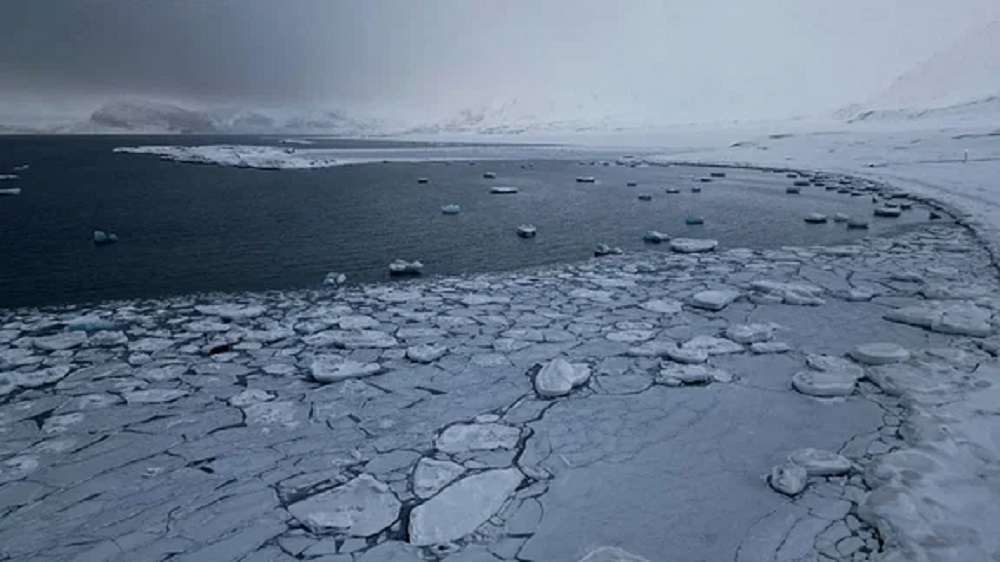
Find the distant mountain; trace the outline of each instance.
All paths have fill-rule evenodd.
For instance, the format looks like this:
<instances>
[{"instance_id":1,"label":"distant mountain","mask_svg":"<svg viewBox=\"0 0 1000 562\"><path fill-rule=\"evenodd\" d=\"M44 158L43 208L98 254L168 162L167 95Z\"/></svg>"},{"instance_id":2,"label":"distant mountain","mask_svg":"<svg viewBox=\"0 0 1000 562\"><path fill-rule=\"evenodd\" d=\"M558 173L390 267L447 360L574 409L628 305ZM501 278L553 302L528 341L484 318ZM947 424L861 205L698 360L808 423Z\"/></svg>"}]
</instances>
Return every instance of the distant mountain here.
<instances>
[{"instance_id":1,"label":"distant mountain","mask_svg":"<svg viewBox=\"0 0 1000 562\"><path fill-rule=\"evenodd\" d=\"M850 122L884 120L914 120L940 116L960 118L983 112L996 115L1000 97L1000 21L994 21L929 58L897 78L890 87L867 101L842 108L835 113L836 118Z\"/></svg>"},{"instance_id":2,"label":"distant mountain","mask_svg":"<svg viewBox=\"0 0 1000 562\"><path fill-rule=\"evenodd\" d=\"M373 120L352 118L342 113L322 110L302 109L228 109L203 111L186 109L175 105L143 100L109 102L94 112L87 121L70 125L50 128L47 132L68 133L143 133L186 134L311 134L338 135L360 135L371 134L378 131L379 123Z\"/></svg>"}]
</instances>

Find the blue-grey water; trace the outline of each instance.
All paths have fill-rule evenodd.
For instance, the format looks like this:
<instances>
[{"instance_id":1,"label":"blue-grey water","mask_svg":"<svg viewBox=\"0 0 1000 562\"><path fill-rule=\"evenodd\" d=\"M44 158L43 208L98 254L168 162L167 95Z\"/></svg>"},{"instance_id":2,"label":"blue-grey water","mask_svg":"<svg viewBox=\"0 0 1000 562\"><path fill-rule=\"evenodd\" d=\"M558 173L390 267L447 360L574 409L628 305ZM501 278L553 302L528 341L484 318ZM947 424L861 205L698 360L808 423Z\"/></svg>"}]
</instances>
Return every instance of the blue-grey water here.
<instances>
[{"instance_id":1,"label":"blue-grey water","mask_svg":"<svg viewBox=\"0 0 1000 562\"><path fill-rule=\"evenodd\" d=\"M316 170L268 171L170 163L153 156L112 154L113 147L152 144L275 144L276 138L8 136L0 138L0 174L11 173L15 165L30 164L19 180L0 182L0 187L21 187L21 196L0 197L0 307L46 305L203 292L318 287L327 272L344 272L352 283L388 280L386 264L396 258L423 260L426 276L504 270L590 258L595 244L603 242L631 251L668 251L667 247L645 245L640 238L652 228L676 236L717 238L723 245L755 248L837 243L926 220L927 212L917 209L900 219L873 219L871 200L808 187L799 196L784 193L791 181L783 175L751 170L726 170L727 177L702 185L696 181L711 170L697 168L582 165L574 152L538 151L538 157L520 156L516 160L461 162L379 163ZM840 212L869 219L872 231L848 231L843 224L806 225L801 217L813 211L831 215ZM346 148L406 148L430 152L434 147L386 142L324 141L323 146ZM90 242L94 228L117 232L121 242L97 248ZM535 224L539 235L533 239L519 239L514 231L521 222ZM491 195L495 185L517 186L517 195ZM690 212L705 217L704 226L687 226L684 219ZM441 206L454 203L462 207L459 215L443 216ZM575 182L578 175L596 176L594 185ZM668 185L682 189L681 195L665 194ZM491 148L484 145L476 153L489 158ZM652 201L638 201L639 193L651 193ZM485 171L496 172L497 179L482 178ZM415 182L421 175L431 179L426 185ZM696 184L704 188L698 195L690 191Z\"/></svg>"}]
</instances>

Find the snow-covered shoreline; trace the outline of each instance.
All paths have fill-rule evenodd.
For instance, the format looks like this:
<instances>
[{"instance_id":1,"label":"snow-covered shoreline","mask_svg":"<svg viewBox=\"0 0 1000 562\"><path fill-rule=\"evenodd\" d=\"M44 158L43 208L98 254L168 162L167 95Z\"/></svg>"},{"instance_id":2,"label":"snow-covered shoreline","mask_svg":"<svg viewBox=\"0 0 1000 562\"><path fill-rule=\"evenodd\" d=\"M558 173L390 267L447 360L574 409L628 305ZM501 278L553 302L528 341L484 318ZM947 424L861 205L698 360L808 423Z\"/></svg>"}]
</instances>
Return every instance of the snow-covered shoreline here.
<instances>
[{"instance_id":1,"label":"snow-covered shoreline","mask_svg":"<svg viewBox=\"0 0 1000 562\"><path fill-rule=\"evenodd\" d=\"M79 378L71 368L111 358L122 368L106 380L122 387L86 389L115 396L124 389L136 400L177 395L178 420L184 417L182 405L203 392L190 371L167 379L133 374L180 364L223 380L252 373L254 395L236 405L259 427L302 426L297 399L282 388L292 380L299 395L320 392L294 374L315 371L317 355L336 355L319 367L324 377L377 376L378 388L398 386L400 372L424 373L415 358L427 358L435 373L483 372L481 361L498 362L507 374L491 379L513 398L525 396L516 383L536 363L563 356L595 369L589 382L541 417L509 415L525 402L485 405L460 417L469 426L492 424L498 410L501 425L546 438L517 452L538 463L501 464L472 455L501 490L511 469L531 481L532 495L509 495L496 523L464 548L493 557L507 527L533 499L546 507L536 529L519 534L519 552L539 560L577 559L585 553L557 541L559 508L579 514L600 509L559 493L566 481L608 477L583 451L608 447L601 438L577 443L565 427L601 436L604 419L582 420L572 414L580 405L617 396L637 401L619 413L625 419L644 411L646 400L690 376L657 357L660 342L722 346L730 329L758 319L785 326L774 346L707 357L712 368L738 373L732 389L789 397L788 377L810 353L844 356L857 343L883 340L904 345L911 358L887 366L863 366L864 377L850 397L817 402L823 407L858 408L861 401L876 406L882 420L838 443L833 435L797 446L826 448L848 456L857 466L853 475L813 480L802 495L759 514L735 547L735 560L792 559L907 561L986 560L1000 550L993 523L1000 520L997 391L999 341L993 328L1000 305L995 267L1000 229L1000 194L987 188L1000 160L997 138L984 129L941 131L870 131L860 134L763 136L683 151L688 162L827 171L868 178L941 203L959 213L993 251L991 257L959 229L867 242L862 249L786 249L760 253L736 250L701 256L628 256L519 274L498 274L326 292L215 296L210 299L265 309L259 316L215 319L219 311L199 312L190 298L111 304L70 311L0 311L2 356L18 374L11 388L28 396ZM101 330L67 349L42 354L34 343L82 313L124 324L110 335ZM801 308L763 291L803 285L817 286L824 305ZM388 483L396 476L362 467L401 450L358 447L357 467ZM272 166L275 149L235 154L224 165ZM620 543L655 561L657 552L626 528L612 526ZM560 286L546 301L518 301L525 290ZM378 550L405 556L415 551L398 540L380 540ZM304 155L288 168L337 165ZM682 159L674 152L647 161L668 166ZM725 303L718 313L691 306L690 302ZM311 337L339 325L337 341ZM651 369L671 368L670 375L645 381ZM433 424L410 435L409 440L435 435ZM18 467L29 466L35 452L20 451ZM650 455L648 446L607 455ZM524 316L512 304L553 313ZM825 430L832 431L841 415L831 411ZM577 329L566 318L594 317ZM601 522L589 522L596 542L601 536ZM353 392L368 388L367 384L339 383ZM731 491L737 498L756 493L738 486ZM752 468L763 475L771 466L760 462ZM777 378L756 371L761 361ZM768 463L783 462L771 449ZM17 519L31 534L31 520ZM852 303L864 293L872 302ZM709 388L723 388L722 375ZM668 420L642 428L671 426ZM760 277L772 283L752 287ZM0 524L0 538L12 530ZM621 428L607 434L620 440ZM379 439L399 439L390 431ZM80 419L102 418L97 411ZM899 308L891 322L885 313ZM728 479L713 486L734 486Z\"/></svg>"}]
</instances>

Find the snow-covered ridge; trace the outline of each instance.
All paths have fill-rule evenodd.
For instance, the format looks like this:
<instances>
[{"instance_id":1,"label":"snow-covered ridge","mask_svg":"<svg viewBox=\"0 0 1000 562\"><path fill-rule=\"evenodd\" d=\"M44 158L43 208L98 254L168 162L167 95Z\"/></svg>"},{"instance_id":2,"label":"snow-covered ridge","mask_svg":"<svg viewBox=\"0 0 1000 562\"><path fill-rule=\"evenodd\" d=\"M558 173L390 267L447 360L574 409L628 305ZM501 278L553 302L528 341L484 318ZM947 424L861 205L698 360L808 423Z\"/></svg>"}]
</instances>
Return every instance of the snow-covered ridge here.
<instances>
[{"instance_id":1,"label":"snow-covered ridge","mask_svg":"<svg viewBox=\"0 0 1000 562\"><path fill-rule=\"evenodd\" d=\"M537 157L543 153L548 157L557 157L566 150L555 147L532 147L486 148L473 146L461 147L407 148L383 149L335 149L313 148L300 149L291 147L240 145L205 145L201 146L151 146L117 147L112 151L121 154L155 155L164 160L183 163L203 164L271 170L302 169L315 169L357 164L381 162L412 162L520 159L530 157Z\"/></svg>"}]
</instances>

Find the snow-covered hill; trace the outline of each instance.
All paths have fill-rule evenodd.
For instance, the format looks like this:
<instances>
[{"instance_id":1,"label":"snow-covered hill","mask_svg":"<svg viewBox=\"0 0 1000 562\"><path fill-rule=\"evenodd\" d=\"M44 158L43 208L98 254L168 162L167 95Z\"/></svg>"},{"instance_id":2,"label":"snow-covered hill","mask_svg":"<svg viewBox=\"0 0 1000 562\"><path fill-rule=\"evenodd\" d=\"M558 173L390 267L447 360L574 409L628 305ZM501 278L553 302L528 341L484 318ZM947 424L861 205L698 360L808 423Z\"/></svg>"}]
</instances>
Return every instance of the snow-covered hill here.
<instances>
[{"instance_id":1,"label":"snow-covered hill","mask_svg":"<svg viewBox=\"0 0 1000 562\"><path fill-rule=\"evenodd\" d=\"M864 102L846 107L836 112L835 117L850 122L879 122L898 123L920 121L962 122L1000 117L1000 21L993 21L898 77L889 88Z\"/></svg>"},{"instance_id":2,"label":"snow-covered hill","mask_svg":"<svg viewBox=\"0 0 1000 562\"><path fill-rule=\"evenodd\" d=\"M585 100L574 102L562 102L514 98L463 109L452 117L443 120L414 127L406 132L414 134L469 133L494 135L539 132L565 132L610 131L639 126L640 120L618 113L609 113L605 104L595 96Z\"/></svg>"}]
</instances>

